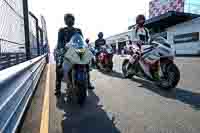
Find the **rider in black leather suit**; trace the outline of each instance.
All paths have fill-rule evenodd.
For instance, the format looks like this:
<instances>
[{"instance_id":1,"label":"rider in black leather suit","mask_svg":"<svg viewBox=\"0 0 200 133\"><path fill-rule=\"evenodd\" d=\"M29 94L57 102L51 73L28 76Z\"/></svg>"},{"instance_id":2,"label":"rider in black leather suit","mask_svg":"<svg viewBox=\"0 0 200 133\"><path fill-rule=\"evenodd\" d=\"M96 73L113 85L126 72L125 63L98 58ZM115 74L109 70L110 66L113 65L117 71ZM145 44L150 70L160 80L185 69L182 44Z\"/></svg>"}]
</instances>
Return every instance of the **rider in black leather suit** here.
<instances>
[{"instance_id":1,"label":"rider in black leather suit","mask_svg":"<svg viewBox=\"0 0 200 133\"><path fill-rule=\"evenodd\" d=\"M65 23L67 26L68 27L60 28L60 29L58 33L58 40L56 49L55 49L57 54L56 55L56 86L55 95L59 96L61 94L60 89L61 91L61 81L63 76L62 67L63 59L65 51L66 53L65 48L65 44L69 42L72 36L76 33L78 33L82 35L82 33L80 29L72 27L74 26L75 17L71 14L65 14L64 19ZM94 88L89 82L89 88L92 89Z\"/></svg>"}]
</instances>

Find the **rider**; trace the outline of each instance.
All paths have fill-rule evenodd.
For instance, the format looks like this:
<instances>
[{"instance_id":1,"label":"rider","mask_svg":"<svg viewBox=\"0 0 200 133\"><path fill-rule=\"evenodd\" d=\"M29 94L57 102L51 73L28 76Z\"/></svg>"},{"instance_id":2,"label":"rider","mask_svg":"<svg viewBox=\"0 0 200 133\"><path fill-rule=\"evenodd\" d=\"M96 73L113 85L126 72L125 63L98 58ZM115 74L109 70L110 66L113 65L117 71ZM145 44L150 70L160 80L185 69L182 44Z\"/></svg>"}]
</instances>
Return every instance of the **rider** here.
<instances>
[{"instance_id":1,"label":"rider","mask_svg":"<svg viewBox=\"0 0 200 133\"><path fill-rule=\"evenodd\" d=\"M92 59L91 66L94 67L95 67L95 62L96 58L95 60L96 56L95 58L96 53L95 49L90 43L90 41L88 37L85 41L88 46L89 49L92 53L94 57ZM91 68L91 70L92 70L92 69Z\"/></svg>"},{"instance_id":2,"label":"rider","mask_svg":"<svg viewBox=\"0 0 200 133\"><path fill-rule=\"evenodd\" d=\"M57 46L55 50L58 52L55 52L59 55L57 55L56 64L56 90L55 95L59 96L61 92L60 93L61 89L61 81L63 76L62 67L64 55L65 51L66 53L65 48L65 44L69 42L72 36L76 33L78 33L82 35L82 33L80 29L72 27L74 26L75 18L72 14L65 14L64 17L64 21L67 26L68 27L61 28L58 33L58 39ZM89 82L89 88L93 89L94 88Z\"/></svg>"},{"instance_id":3,"label":"rider","mask_svg":"<svg viewBox=\"0 0 200 133\"><path fill-rule=\"evenodd\" d=\"M106 41L103 37L103 32L99 32L98 34L98 38L95 42L95 49L97 50L96 57L97 58L99 54L101 46L102 46L106 45Z\"/></svg>"},{"instance_id":4,"label":"rider","mask_svg":"<svg viewBox=\"0 0 200 133\"><path fill-rule=\"evenodd\" d=\"M88 38L85 40L86 44L90 45L89 44L90 40Z\"/></svg>"},{"instance_id":5,"label":"rider","mask_svg":"<svg viewBox=\"0 0 200 133\"><path fill-rule=\"evenodd\" d=\"M144 25L144 24L146 20L145 16L141 14L137 16L136 19L136 25L133 30L133 35L134 33L133 38L134 36L133 41L137 41L137 43L139 42L140 44L138 45L144 45L142 44L148 43L148 41L150 38L149 31Z\"/></svg>"},{"instance_id":6,"label":"rider","mask_svg":"<svg viewBox=\"0 0 200 133\"><path fill-rule=\"evenodd\" d=\"M85 41L88 46L88 47L93 54L95 55L95 50L90 43L90 41L88 37Z\"/></svg>"},{"instance_id":7,"label":"rider","mask_svg":"<svg viewBox=\"0 0 200 133\"><path fill-rule=\"evenodd\" d=\"M85 41L89 49L92 51L92 46L91 46L89 38L88 37Z\"/></svg>"},{"instance_id":8,"label":"rider","mask_svg":"<svg viewBox=\"0 0 200 133\"><path fill-rule=\"evenodd\" d=\"M137 42L136 44L138 45L141 50L142 50L142 45L143 45L149 42L150 38L149 30L144 26L146 19L144 15L141 14L137 16L136 19L136 25L133 30L133 38L132 40ZM159 78L159 63L155 63L151 68L151 72L154 78L157 79Z\"/></svg>"}]
</instances>

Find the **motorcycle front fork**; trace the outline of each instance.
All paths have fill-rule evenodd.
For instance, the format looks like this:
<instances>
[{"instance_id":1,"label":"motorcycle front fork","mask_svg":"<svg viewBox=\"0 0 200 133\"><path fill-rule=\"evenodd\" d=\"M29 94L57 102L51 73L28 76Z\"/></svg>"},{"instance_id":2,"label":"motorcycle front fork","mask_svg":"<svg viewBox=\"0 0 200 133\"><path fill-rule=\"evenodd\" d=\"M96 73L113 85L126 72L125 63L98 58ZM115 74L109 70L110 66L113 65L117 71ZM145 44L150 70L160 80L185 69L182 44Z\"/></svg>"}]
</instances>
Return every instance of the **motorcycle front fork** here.
<instances>
[{"instance_id":1,"label":"motorcycle front fork","mask_svg":"<svg viewBox=\"0 0 200 133\"><path fill-rule=\"evenodd\" d=\"M137 62L132 63L134 64L128 63L127 70L127 72L130 74L136 74L137 73L139 69L138 70L138 66Z\"/></svg>"},{"instance_id":2,"label":"motorcycle front fork","mask_svg":"<svg viewBox=\"0 0 200 133\"><path fill-rule=\"evenodd\" d=\"M160 72L160 61L156 61L158 62L154 62L156 63L154 64L153 65L150 69L150 71L152 75L153 79L158 80L160 80L161 75Z\"/></svg>"}]
</instances>

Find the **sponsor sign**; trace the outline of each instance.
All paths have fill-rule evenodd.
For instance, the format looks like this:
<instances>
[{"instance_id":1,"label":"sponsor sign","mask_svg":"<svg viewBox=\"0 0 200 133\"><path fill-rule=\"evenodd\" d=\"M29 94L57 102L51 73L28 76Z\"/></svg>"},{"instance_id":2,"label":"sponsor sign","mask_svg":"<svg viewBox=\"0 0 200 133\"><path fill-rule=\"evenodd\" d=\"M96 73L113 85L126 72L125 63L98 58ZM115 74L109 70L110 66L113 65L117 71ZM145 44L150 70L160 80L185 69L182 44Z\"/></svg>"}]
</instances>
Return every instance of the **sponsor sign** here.
<instances>
[{"instance_id":1,"label":"sponsor sign","mask_svg":"<svg viewBox=\"0 0 200 133\"><path fill-rule=\"evenodd\" d=\"M184 12L184 1L186 0L152 0L149 4L149 17L151 18L157 16L158 16L167 12L170 11Z\"/></svg>"}]
</instances>

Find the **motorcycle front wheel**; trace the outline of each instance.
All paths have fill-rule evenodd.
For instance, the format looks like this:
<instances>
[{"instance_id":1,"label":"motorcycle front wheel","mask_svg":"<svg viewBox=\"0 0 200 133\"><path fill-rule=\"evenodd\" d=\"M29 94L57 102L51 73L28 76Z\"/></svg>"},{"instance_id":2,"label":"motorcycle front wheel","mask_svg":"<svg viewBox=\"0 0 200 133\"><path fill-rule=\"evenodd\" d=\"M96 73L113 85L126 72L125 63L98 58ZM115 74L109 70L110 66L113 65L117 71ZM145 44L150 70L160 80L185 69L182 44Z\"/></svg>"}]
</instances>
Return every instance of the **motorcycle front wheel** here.
<instances>
[{"instance_id":1,"label":"motorcycle front wheel","mask_svg":"<svg viewBox=\"0 0 200 133\"><path fill-rule=\"evenodd\" d=\"M107 72L112 72L113 68L113 63L109 63L107 67Z\"/></svg>"},{"instance_id":2,"label":"motorcycle front wheel","mask_svg":"<svg viewBox=\"0 0 200 133\"><path fill-rule=\"evenodd\" d=\"M133 77L135 75L133 74L129 74L128 71L129 60L127 59L125 59L122 64L122 70L124 78L129 78L129 79Z\"/></svg>"},{"instance_id":3,"label":"motorcycle front wheel","mask_svg":"<svg viewBox=\"0 0 200 133\"><path fill-rule=\"evenodd\" d=\"M78 85L76 86L78 90L77 95L78 104L83 105L85 103L87 95L87 87L86 83L78 83Z\"/></svg>"},{"instance_id":4,"label":"motorcycle front wheel","mask_svg":"<svg viewBox=\"0 0 200 133\"><path fill-rule=\"evenodd\" d=\"M157 85L160 87L166 89L171 89L175 88L178 84L180 80L180 72L178 68L175 64L169 64L164 68L166 69L164 74L164 78L162 79L161 80L159 84Z\"/></svg>"},{"instance_id":5,"label":"motorcycle front wheel","mask_svg":"<svg viewBox=\"0 0 200 133\"><path fill-rule=\"evenodd\" d=\"M81 107L85 102L87 97L88 81L88 74L86 70L82 71L80 71L80 70L76 68L79 65L75 66L74 65L75 69L76 70L72 71L72 75L75 77L72 77L73 85L74 83L73 90L73 98L75 103L80 105ZM82 76L78 75L78 72L82 73Z\"/></svg>"}]
</instances>

